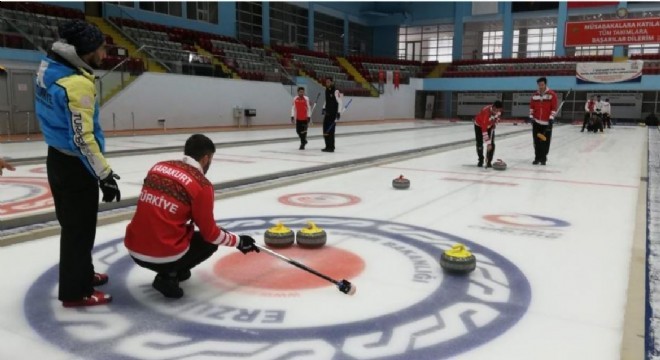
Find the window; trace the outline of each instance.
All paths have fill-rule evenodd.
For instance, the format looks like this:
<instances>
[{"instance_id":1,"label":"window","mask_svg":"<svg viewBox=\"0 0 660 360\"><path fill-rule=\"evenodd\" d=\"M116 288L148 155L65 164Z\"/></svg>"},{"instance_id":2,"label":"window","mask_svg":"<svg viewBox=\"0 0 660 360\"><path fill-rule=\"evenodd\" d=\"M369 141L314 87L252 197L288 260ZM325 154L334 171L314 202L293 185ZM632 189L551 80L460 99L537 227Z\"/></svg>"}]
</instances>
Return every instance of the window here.
<instances>
[{"instance_id":1,"label":"window","mask_svg":"<svg viewBox=\"0 0 660 360\"><path fill-rule=\"evenodd\" d=\"M154 2L139 2L139 8L142 10L150 11L154 11Z\"/></svg>"},{"instance_id":2,"label":"window","mask_svg":"<svg viewBox=\"0 0 660 360\"><path fill-rule=\"evenodd\" d=\"M372 55L373 33L372 28L355 23L351 22L349 24L349 51L348 55Z\"/></svg>"},{"instance_id":3,"label":"window","mask_svg":"<svg viewBox=\"0 0 660 360\"><path fill-rule=\"evenodd\" d=\"M141 10L152 11L164 14L175 16L182 16L182 2L139 2L139 7ZM131 4L133 3L121 2L120 1L119 5L131 6L127 4Z\"/></svg>"},{"instance_id":4,"label":"window","mask_svg":"<svg viewBox=\"0 0 660 360\"><path fill-rule=\"evenodd\" d=\"M613 55L613 46L583 46L581 47L575 47L575 56L583 56L590 55L588 56L597 55Z\"/></svg>"},{"instance_id":5,"label":"window","mask_svg":"<svg viewBox=\"0 0 660 360\"><path fill-rule=\"evenodd\" d=\"M315 50L325 52L331 55L343 55L343 46L344 26L343 19L336 18L328 15L317 12L315 12L314 18L315 22L314 29L314 40L320 44Z\"/></svg>"},{"instance_id":6,"label":"window","mask_svg":"<svg viewBox=\"0 0 660 360\"><path fill-rule=\"evenodd\" d=\"M307 48L308 36L308 10L304 8L296 6L292 4L281 2L270 2L270 34L272 43L282 45L301 48Z\"/></svg>"},{"instance_id":7,"label":"window","mask_svg":"<svg viewBox=\"0 0 660 360\"><path fill-rule=\"evenodd\" d=\"M239 40L259 43L263 42L262 25L262 2L237 2L237 34Z\"/></svg>"},{"instance_id":8,"label":"window","mask_svg":"<svg viewBox=\"0 0 660 360\"><path fill-rule=\"evenodd\" d=\"M531 28L514 30L513 51L512 57L517 58L549 57L555 55L556 39L556 28Z\"/></svg>"},{"instance_id":9,"label":"window","mask_svg":"<svg viewBox=\"0 0 660 360\"><path fill-rule=\"evenodd\" d=\"M632 45L628 45L628 55L639 54L656 54L660 53L660 44L630 44Z\"/></svg>"},{"instance_id":10,"label":"window","mask_svg":"<svg viewBox=\"0 0 660 360\"><path fill-rule=\"evenodd\" d=\"M412 27L401 27L399 30L399 43L398 50L399 59L425 61L452 62L453 40L453 26L442 24L431 25Z\"/></svg>"},{"instance_id":11,"label":"window","mask_svg":"<svg viewBox=\"0 0 660 360\"><path fill-rule=\"evenodd\" d=\"M106 3L110 4L123 6L125 7L129 7L133 8L134 6L134 2L132 1L107 1Z\"/></svg>"},{"instance_id":12,"label":"window","mask_svg":"<svg viewBox=\"0 0 660 360\"><path fill-rule=\"evenodd\" d=\"M196 20L208 22L216 24L218 23L218 2L187 2L187 18L192 20Z\"/></svg>"},{"instance_id":13,"label":"window","mask_svg":"<svg viewBox=\"0 0 660 360\"><path fill-rule=\"evenodd\" d=\"M493 59L502 57L502 53L503 31L484 31L482 34L482 59Z\"/></svg>"}]
</instances>

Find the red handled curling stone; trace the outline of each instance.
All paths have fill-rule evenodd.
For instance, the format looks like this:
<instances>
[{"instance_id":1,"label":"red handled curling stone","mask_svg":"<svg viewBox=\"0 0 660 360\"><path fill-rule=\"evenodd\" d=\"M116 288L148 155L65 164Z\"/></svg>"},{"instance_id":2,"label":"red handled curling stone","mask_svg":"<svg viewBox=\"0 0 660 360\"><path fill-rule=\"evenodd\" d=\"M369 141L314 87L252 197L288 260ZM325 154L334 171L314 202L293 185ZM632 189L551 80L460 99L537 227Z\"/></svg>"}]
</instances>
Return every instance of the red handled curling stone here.
<instances>
[{"instance_id":1,"label":"red handled curling stone","mask_svg":"<svg viewBox=\"0 0 660 360\"><path fill-rule=\"evenodd\" d=\"M392 182L392 186L396 189L400 189L398 190L404 189L408 189L410 186L410 180L405 178L402 174L397 178L395 178Z\"/></svg>"}]
</instances>

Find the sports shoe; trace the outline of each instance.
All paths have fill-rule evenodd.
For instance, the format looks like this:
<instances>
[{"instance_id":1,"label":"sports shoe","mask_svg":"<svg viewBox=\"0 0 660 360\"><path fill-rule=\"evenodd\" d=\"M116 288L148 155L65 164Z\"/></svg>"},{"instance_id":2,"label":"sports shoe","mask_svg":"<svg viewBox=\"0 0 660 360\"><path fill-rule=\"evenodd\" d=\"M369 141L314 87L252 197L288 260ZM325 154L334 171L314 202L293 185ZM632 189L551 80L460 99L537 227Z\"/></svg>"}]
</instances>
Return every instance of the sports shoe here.
<instances>
[{"instance_id":1,"label":"sports shoe","mask_svg":"<svg viewBox=\"0 0 660 360\"><path fill-rule=\"evenodd\" d=\"M540 164L541 165L545 166L546 165L546 161L541 161Z\"/></svg>"},{"instance_id":2,"label":"sports shoe","mask_svg":"<svg viewBox=\"0 0 660 360\"><path fill-rule=\"evenodd\" d=\"M492 168L491 162L489 160L486 164L485 168Z\"/></svg>"},{"instance_id":3,"label":"sports shoe","mask_svg":"<svg viewBox=\"0 0 660 360\"><path fill-rule=\"evenodd\" d=\"M334 152L334 150L332 149L323 149L320 151L325 152Z\"/></svg>"},{"instance_id":4,"label":"sports shoe","mask_svg":"<svg viewBox=\"0 0 660 360\"><path fill-rule=\"evenodd\" d=\"M184 270L182 271L177 272L177 279L180 281L178 282L183 282L191 278L191 271L189 270Z\"/></svg>"},{"instance_id":5,"label":"sports shoe","mask_svg":"<svg viewBox=\"0 0 660 360\"><path fill-rule=\"evenodd\" d=\"M152 284L153 288L160 292L164 296L168 298L181 298L184 294L183 290L179 286L179 281L177 277L157 274Z\"/></svg>"},{"instance_id":6,"label":"sports shoe","mask_svg":"<svg viewBox=\"0 0 660 360\"><path fill-rule=\"evenodd\" d=\"M534 165L537 165L541 162L539 160L535 160L531 163Z\"/></svg>"},{"instance_id":7,"label":"sports shoe","mask_svg":"<svg viewBox=\"0 0 660 360\"><path fill-rule=\"evenodd\" d=\"M109 279L108 275L103 273L95 273L93 277L92 284L94 287L103 285L107 283L108 283Z\"/></svg>"},{"instance_id":8,"label":"sports shoe","mask_svg":"<svg viewBox=\"0 0 660 360\"><path fill-rule=\"evenodd\" d=\"M112 301L112 296L103 292L95 290L90 296L83 297L81 300L73 301L62 301L63 306L68 308L71 307L83 307L90 306L103 305L107 304Z\"/></svg>"},{"instance_id":9,"label":"sports shoe","mask_svg":"<svg viewBox=\"0 0 660 360\"><path fill-rule=\"evenodd\" d=\"M478 167L482 167L483 165L483 160L479 160L477 165Z\"/></svg>"}]
</instances>

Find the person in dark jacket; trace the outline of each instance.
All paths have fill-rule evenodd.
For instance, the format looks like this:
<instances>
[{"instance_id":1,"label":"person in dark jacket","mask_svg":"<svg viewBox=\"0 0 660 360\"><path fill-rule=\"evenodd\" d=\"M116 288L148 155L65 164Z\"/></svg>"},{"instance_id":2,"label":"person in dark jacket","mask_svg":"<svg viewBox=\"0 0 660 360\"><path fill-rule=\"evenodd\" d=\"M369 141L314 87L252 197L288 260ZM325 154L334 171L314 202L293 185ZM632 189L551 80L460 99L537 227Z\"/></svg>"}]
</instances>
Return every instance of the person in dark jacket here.
<instances>
[{"instance_id":1,"label":"person in dark jacket","mask_svg":"<svg viewBox=\"0 0 660 360\"><path fill-rule=\"evenodd\" d=\"M342 94L336 88L331 78L326 78L325 103L322 112L324 116L323 129L323 134L325 142L325 148L321 150L324 152L335 152L335 134L336 122L340 120L342 110Z\"/></svg>"}]
</instances>

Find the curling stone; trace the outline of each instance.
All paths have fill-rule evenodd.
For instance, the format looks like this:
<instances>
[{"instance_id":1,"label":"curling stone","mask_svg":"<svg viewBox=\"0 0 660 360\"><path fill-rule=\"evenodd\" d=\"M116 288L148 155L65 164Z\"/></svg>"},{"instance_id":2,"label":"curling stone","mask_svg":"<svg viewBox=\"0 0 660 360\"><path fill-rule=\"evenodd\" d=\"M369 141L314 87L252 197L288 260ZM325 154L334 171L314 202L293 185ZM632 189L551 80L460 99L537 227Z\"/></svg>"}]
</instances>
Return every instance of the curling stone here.
<instances>
[{"instance_id":1,"label":"curling stone","mask_svg":"<svg viewBox=\"0 0 660 360\"><path fill-rule=\"evenodd\" d=\"M451 249L447 250L441 255L440 264L443 269L448 272L458 274L466 274L472 271L476 268L476 259L474 256L463 244L458 243L453 245Z\"/></svg>"},{"instance_id":2,"label":"curling stone","mask_svg":"<svg viewBox=\"0 0 660 360\"><path fill-rule=\"evenodd\" d=\"M293 244L294 242L295 235L293 231L281 223L276 223L278 224L270 228L265 232L264 237L264 241L267 246L272 247L287 247Z\"/></svg>"},{"instance_id":3,"label":"curling stone","mask_svg":"<svg viewBox=\"0 0 660 360\"><path fill-rule=\"evenodd\" d=\"M315 222L309 221L307 227L304 228L298 231L296 235L296 240L298 245L305 248L317 248L321 247L325 245L327 240L327 236L326 232L322 229L316 226Z\"/></svg>"},{"instance_id":4,"label":"curling stone","mask_svg":"<svg viewBox=\"0 0 660 360\"><path fill-rule=\"evenodd\" d=\"M506 170L507 166L507 165L503 160L499 159L493 163L492 164L493 169L495 170L499 170L501 171Z\"/></svg>"},{"instance_id":5,"label":"curling stone","mask_svg":"<svg viewBox=\"0 0 660 360\"><path fill-rule=\"evenodd\" d=\"M410 180L403 177L405 176L401 175L399 177L394 179L392 182L392 186L396 189L408 189L410 186Z\"/></svg>"}]
</instances>

